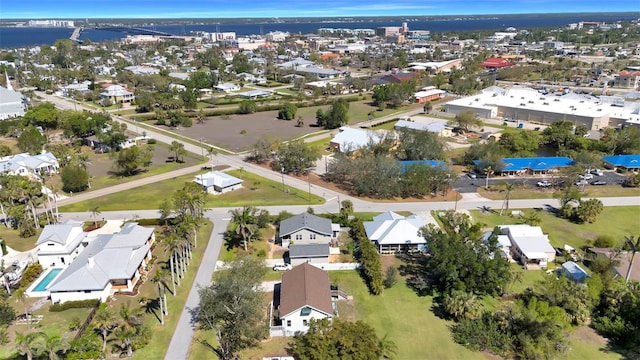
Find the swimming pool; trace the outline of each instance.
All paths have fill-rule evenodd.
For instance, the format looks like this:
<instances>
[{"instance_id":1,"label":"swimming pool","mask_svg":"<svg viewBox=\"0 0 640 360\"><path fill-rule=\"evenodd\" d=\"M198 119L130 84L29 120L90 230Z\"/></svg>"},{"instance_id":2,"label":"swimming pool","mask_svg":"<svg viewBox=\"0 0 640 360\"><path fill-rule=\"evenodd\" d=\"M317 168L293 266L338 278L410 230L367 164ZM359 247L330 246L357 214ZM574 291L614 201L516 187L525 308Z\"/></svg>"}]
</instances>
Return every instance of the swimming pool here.
<instances>
[{"instance_id":1,"label":"swimming pool","mask_svg":"<svg viewBox=\"0 0 640 360\"><path fill-rule=\"evenodd\" d=\"M61 268L52 268L46 275L32 290L34 292L42 292L46 290L49 285L57 276L63 269Z\"/></svg>"}]
</instances>

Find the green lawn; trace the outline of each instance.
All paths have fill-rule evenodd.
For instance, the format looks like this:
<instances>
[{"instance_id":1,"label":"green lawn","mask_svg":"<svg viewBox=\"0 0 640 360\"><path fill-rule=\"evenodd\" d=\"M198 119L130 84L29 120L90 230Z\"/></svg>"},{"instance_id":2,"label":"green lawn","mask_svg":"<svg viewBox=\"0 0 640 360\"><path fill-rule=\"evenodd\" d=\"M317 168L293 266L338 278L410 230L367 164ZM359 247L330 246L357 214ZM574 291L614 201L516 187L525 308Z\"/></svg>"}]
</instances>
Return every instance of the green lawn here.
<instances>
[{"instance_id":1,"label":"green lawn","mask_svg":"<svg viewBox=\"0 0 640 360\"><path fill-rule=\"evenodd\" d=\"M246 205L260 206L275 205L303 205L311 203L312 205L325 203L323 198L312 194L310 203L308 192L287 186L285 188L287 192L283 192L281 183L267 179L246 171L232 170L229 174L244 180L243 188L226 194L209 197L205 207L238 207ZM185 182L191 181L198 173L167 180L112 194L102 197L73 204L62 207L60 211L65 212L86 211L97 206L103 211L157 209L166 196L181 188Z\"/></svg>"},{"instance_id":2,"label":"green lawn","mask_svg":"<svg viewBox=\"0 0 640 360\"><path fill-rule=\"evenodd\" d=\"M36 234L34 236L27 238L23 238L19 236L18 230L11 229L4 226L0 226L0 239L5 239L7 246L17 251L22 252L27 251L33 249L42 229L36 230ZM7 266L11 264L5 264Z\"/></svg>"},{"instance_id":3,"label":"green lawn","mask_svg":"<svg viewBox=\"0 0 640 360\"><path fill-rule=\"evenodd\" d=\"M371 296L359 275L354 271L331 271L330 276L332 283L337 283L341 289L354 297L356 317L363 320L374 327L379 337L387 336L398 345L397 359L485 359L481 353L471 351L453 342L449 328L454 322L443 320L435 316L432 310L433 301L432 297L420 297L411 289L402 282L398 282L393 288L387 289L379 296ZM338 307L341 316L346 315L353 310L343 302L339 302Z\"/></svg>"},{"instance_id":4,"label":"green lawn","mask_svg":"<svg viewBox=\"0 0 640 360\"><path fill-rule=\"evenodd\" d=\"M373 126L371 129L372 130L393 130L395 125L398 122L396 121L390 121L385 123Z\"/></svg>"},{"instance_id":5,"label":"green lawn","mask_svg":"<svg viewBox=\"0 0 640 360\"><path fill-rule=\"evenodd\" d=\"M627 188L617 185L607 185L603 186L587 186L582 196L586 198L591 197L617 197L640 196L640 188ZM510 199L528 199L553 198L557 193L549 189L545 189L536 187L524 187L518 186L510 194ZM497 180L492 182L496 185L490 185L488 190L483 187L478 187L478 194L489 199L496 200L503 200L505 195L503 190L505 186L496 184Z\"/></svg>"},{"instance_id":6,"label":"green lawn","mask_svg":"<svg viewBox=\"0 0 640 360\"><path fill-rule=\"evenodd\" d=\"M640 207L636 206L631 206L627 207L605 207L603 211L598 217L595 223L591 224L577 224L544 211L540 211L541 225L543 232L548 233L552 245L555 247L563 247L564 244L568 244L576 248L581 248L588 245L589 241L594 239L599 235L609 235L622 241L624 236L635 235L638 229L638 211L640 211ZM494 212L484 214L479 210L472 210L471 214L474 220L485 224L489 227L492 227L503 224L515 224L520 223L519 217L501 216ZM531 209L521 210L525 212L536 210Z\"/></svg>"}]
</instances>

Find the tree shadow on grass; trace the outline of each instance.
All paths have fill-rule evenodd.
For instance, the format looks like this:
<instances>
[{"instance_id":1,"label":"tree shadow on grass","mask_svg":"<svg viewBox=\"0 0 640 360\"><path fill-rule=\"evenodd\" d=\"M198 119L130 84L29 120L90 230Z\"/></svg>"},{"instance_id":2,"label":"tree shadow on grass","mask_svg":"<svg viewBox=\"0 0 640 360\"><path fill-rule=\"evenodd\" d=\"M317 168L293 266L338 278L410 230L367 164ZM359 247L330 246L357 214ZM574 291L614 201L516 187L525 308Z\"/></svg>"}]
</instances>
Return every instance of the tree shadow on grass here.
<instances>
[{"instance_id":1,"label":"tree shadow on grass","mask_svg":"<svg viewBox=\"0 0 640 360\"><path fill-rule=\"evenodd\" d=\"M429 283L429 279L426 275L426 268L428 259L428 255L417 253L405 253L396 255L399 259L403 261L403 264L398 267L399 272L401 276L405 277L407 285L414 290L415 293L419 296L426 296L433 295L433 290Z\"/></svg>"},{"instance_id":2,"label":"tree shadow on grass","mask_svg":"<svg viewBox=\"0 0 640 360\"><path fill-rule=\"evenodd\" d=\"M143 298L139 301L142 305L142 307L147 314L153 314L160 324L161 320L161 319L157 312L158 311L160 310L160 303L158 299L159 298Z\"/></svg>"},{"instance_id":3,"label":"tree shadow on grass","mask_svg":"<svg viewBox=\"0 0 640 360\"><path fill-rule=\"evenodd\" d=\"M237 234L234 232L230 231L226 231L224 234L224 241L227 252L235 248L239 247L243 245L242 237Z\"/></svg>"}]
</instances>

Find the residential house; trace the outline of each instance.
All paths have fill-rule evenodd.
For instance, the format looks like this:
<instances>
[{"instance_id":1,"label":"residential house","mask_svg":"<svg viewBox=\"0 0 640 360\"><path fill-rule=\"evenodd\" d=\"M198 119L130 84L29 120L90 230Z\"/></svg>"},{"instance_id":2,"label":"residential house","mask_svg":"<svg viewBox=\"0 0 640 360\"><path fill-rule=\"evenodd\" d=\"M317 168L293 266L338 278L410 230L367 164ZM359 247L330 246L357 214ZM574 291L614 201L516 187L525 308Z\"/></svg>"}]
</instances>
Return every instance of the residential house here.
<instances>
[{"instance_id":1,"label":"residential house","mask_svg":"<svg viewBox=\"0 0 640 360\"><path fill-rule=\"evenodd\" d=\"M283 273L280 291L280 302L278 308L279 317L282 322L282 327L285 336L292 336L301 333L305 333L308 329L310 319L320 320L326 318L332 320L334 316L334 311L332 302L329 277L327 272L307 263L305 263Z\"/></svg>"},{"instance_id":2,"label":"residential house","mask_svg":"<svg viewBox=\"0 0 640 360\"><path fill-rule=\"evenodd\" d=\"M151 259L151 248L155 240L154 229L142 227L134 223L127 223L115 234L102 234L86 239L87 246L69 266L60 273L47 290L53 303L62 303L68 301L98 299L103 302L110 296L118 292L132 292L140 280L146 275L148 263Z\"/></svg>"},{"instance_id":3,"label":"residential house","mask_svg":"<svg viewBox=\"0 0 640 360\"><path fill-rule=\"evenodd\" d=\"M219 171L211 171L207 173L195 176L193 181L202 187L204 191L216 195L236 190L241 188L243 180L232 176L226 173Z\"/></svg>"},{"instance_id":4,"label":"residential house","mask_svg":"<svg viewBox=\"0 0 640 360\"><path fill-rule=\"evenodd\" d=\"M46 151L42 151L42 153L37 155L32 155L28 153L23 153L0 158L0 173L7 173L11 175L19 175L38 180L40 180L42 174L47 174L58 173L59 169L59 164L57 158L50 152Z\"/></svg>"},{"instance_id":5,"label":"residential house","mask_svg":"<svg viewBox=\"0 0 640 360\"><path fill-rule=\"evenodd\" d=\"M109 100L112 104L119 103L128 103L133 101L135 97L133 93L124 88L123 86L110 84L105 84L103 90L100 94L101 100Z\"/></svg>"},{"instance_id":6,"label":"residential house","mask_svg":"<svg viewBox=\"0 0 640 360\"><path fill-rule=\"evenodd\" d=\"M430 118L420 117L414 117L410 120L398 120L394 126L394 129L404 128L422 131L426 131L434 133L442 137L450 137L454 135L452 126L450 126L448 122L444 120L439 120Z\"/></svg>"},{"instance_id":7,"label":"residential house","mask_svg":"<svg viewBox=\"0 0 640 360\"><path fill-rule=\"evenodd\" d=\"M240 90L241 89L239 85L231 83L223 83L212 87L216 90L220 92L229 93Z\"/></svg>"},{"instance_id":8,"label":"residential house","mask_svg":"<svg viewBox=\"0 0 640 360\"><path fill-rule=\"evenodd\" d=\"M15 91L11 88L7 88L0 86L0 120L5 120L11 118L20 117L25 114L25 110L27 106L27 101L25 97L20 93Z\"/></svg>"},{"instance_id":9,"label":"residential house","mask_svg":"<svg viewBox=\"0 0 640 360\"><path fill-rule=\"evenodd\" d=\"M500 225L500 234L508 236L512 244L511 249L513 258L520 261L524 268L528 270L538 269L547 267L548 262L555 260L555 249L551 246L548 235L544 234L539 226L533 226L523 224L519 225Z\"/></svg>"},{"instance_id":10,"label":"residential house","mask_svg":"<svg viewBox=\"0 0 640 360\"><path fill-rule=\"evenodd\" d=\"M640 88L640 71L635 71L623 70L615 77L614 84L615 87L631 88L633 89Z\"/></svg>"},{"instance_id":11,"label":"residential house","mask_svg":"<svg viewBox=\"0 0 640 360\"><path fill-rule=\"evenodd\" d=\"M292 244L300 245L315 244L329 244L338 234L334 232L332 225L331 220L305 212L281 221L279 227L279 239L283 247L288 247Z\"/></svg>"},{"instance_id":12,"label":"residential house","mask_svg":"<svg viewBox=\"0 0 640 360\"><path fill-rule=\"evenodd\" d=\"M83 242L88 234L83 231L83 222L72 220L68 220L60 224L54 224L45 226L36 243L38 261L43 268L56 267L66 267L75 259L84 248Z\"/></svg>"},{"instance_id":13,"label":"residential house","mask_svg":"<svg viewBox=\"0 0 640 360\"><path fill-rule=\"evenodd\" d=\"M339 132L330 141L330 147L335 151L345 152L357 150L368 146L371 144L379 144L384 138L384 134L380 132L344 126L339 128Z\"/></svg>"},{"instance_id":14,"label":"residential house","mask_svg":"<svg viewBox=\"0 0 640 360\"><path fill-rule=\"evenodd\" d=\"M501 68L514 66L515 64L516 63L503 58L487 58L481 65L486 68L492 69L496 69Z\"/></svg>"},{"instance_id":15,"label":"residential house","mask_svg":"<svg viewBox=\"0 0 640 360\"><path fill-rule=\"evenodd\" d=\"M384 254L413 251L427 251L427 242L422 233L421 228L427 225L427 221L415 215L405 217L391 211L388 211L373 218L373 221L368 221L363 223L368 238L375 243L380 253Z\"/></svg>"},{"instance_id":16,"label":"residential house","mask_svg":"<svg viewBox=\"0 0 640 360\"><path fill-rule=\"evenodd\" d=\"M445 97L446 93L445 91L436 88L432 86L428 86L430 87L425 87L421 89L421 91L416 92L413 96L416 103L425 103L441 99Z\"/></svg>"},{"instance_id":17,"label":"residential house","mask_svg":"<svg viewBox=\"0 0 640 360\"><path fill-rule=\"evenodd\" d=\"M640 281L640 262L637 257L640 255L636 254L636 257L632 267L630 268L631 259L633 255L631 251L621 251L611 248L589 248L588 251L595 254L600 257L604 257L615 260L613 270L616 275L626 279Z\"/></svg>"},{"instance_id":18,"label":"residential house","mask_svg":"<svg viewBox=\"0 0 640 360\"><path fill-rule=\"evenodd\" d=\"M330 250L330 246L327 242L322 244L290 244L289 247L288 261L284 260L294 266L296 266L305 263L314 263L316 264L329 263Z\"/></svg>"}]
</instances>

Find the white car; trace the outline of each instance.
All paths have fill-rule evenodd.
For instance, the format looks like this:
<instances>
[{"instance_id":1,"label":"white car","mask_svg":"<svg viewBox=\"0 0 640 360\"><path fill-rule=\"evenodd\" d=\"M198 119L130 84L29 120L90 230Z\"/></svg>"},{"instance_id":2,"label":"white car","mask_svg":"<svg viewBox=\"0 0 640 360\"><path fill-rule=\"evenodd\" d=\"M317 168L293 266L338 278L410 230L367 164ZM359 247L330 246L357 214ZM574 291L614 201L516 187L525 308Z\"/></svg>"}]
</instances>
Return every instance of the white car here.
<instances>
[{"instance_id":1,"label":"white car","mask_svg":"<svg viewBox=\"0 0 640 360\"><path fill-rule=\"evenodd\" d=\"M594 178L593 174L589 173L586 173L588 174L582 175L580 177L581 179L588 180L592 180Z\"/></svg>"},{"instance_id":2,"label":"white car","mask_svg":"<svg viewBox=\"0 0 640 360\"><path fill-rule=\"evenodd\" d=\"M538 187L550 187L552 185L550 181L546 180L541 180L543 181L539 181L537 184Z\"/></svg>"},{"instance_id":3,"label":"white car","mask_svg":"<svg viewBox=\"0 0 640 360\"><path fill-rule=\"evenodd\" d=\"M292 269L292 265L291 264L283 263L281 264L277 264L273 266L273 270L276 271L287 271Z\"/></svg>"},{"instance_id":4,"label":"white car","mask_svg":"<svg viewBox=\"0 0 640 360\"><path fill-rule=\"evenodd\" d=\"M599 176L603 176L604 174L602 170L598 169L593 169L591 170L591 174L593 174Z\"/></svg>"},{"instance_id":5,"label":"white car","mask_svg":"<svg viewBox=\"0 0 640 360\"><path fill-rule=\"evenodd\" d=\"M587 185L589 184L587 180L583 179L578 181L574 184L577 186L582 186Z\"/></svg>"}]
</instances>

